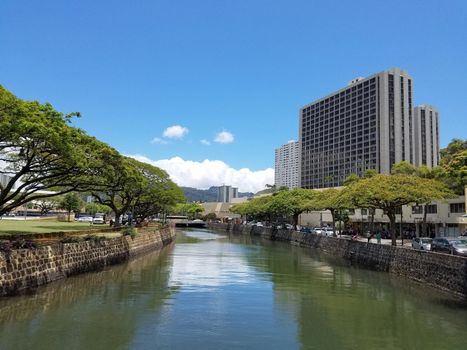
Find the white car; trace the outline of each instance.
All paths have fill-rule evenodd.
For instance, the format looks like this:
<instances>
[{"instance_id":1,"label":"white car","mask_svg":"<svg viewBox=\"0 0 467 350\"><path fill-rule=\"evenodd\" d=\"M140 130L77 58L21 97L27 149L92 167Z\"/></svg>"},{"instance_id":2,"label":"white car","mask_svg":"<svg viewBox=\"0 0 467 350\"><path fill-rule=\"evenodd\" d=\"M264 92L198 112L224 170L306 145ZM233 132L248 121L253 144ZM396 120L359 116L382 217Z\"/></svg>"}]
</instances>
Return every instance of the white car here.
<instances>
[{"instance_id":1,"label":"white car","mask_svg":"<svg viewBox=\"0 0 467 350\"><path fill-rule=\"evenodd\" d=\"M327 228L322 228L322 234L326 236L333 236L334 234L334 230L333 232L332 228L331 228L325 227Z\"/></svg>"},{"instance_id":2,"label":"white car","mask_svg":"<svg viewBox=\"0 0 467 350\"><path fill-rule=\"evenodd\" d=\"M78 217L77 220L79 222L93 222L93 218L89 216L81 216L83 217Z\"/></svg>"},{"instance_id":3,"label":"white car","mask_svg":"<svg viewBox=\"0 0 467 350\"><path fill-rule=\"evenodd\" d=\"M92 223L95 224L105 224L104 218L100 216L96 216L98 217L94 217L92 220Z\"/></svg>"},{"instance_id":4,"label":"white car","mask_svg":"<svg viewBox=\"0 0 467 350\"><path fill-rule=\"evenodd\" d=\"M319 227L316 227L311 230L313 234L314 233L320 235L324 233L323 229Z\"/></svg>"},{"instance_id":5,"label":"white car","mask_svg":"<svg viewBox=\"0 0 467 350\"><path fill-rule=\"evenodd\" d=\"M412 241L412 245L413 249L420 250L430 251L431 249L431 245L432 239L428 237L415 237Z\"/></svg>"}]
</instances>

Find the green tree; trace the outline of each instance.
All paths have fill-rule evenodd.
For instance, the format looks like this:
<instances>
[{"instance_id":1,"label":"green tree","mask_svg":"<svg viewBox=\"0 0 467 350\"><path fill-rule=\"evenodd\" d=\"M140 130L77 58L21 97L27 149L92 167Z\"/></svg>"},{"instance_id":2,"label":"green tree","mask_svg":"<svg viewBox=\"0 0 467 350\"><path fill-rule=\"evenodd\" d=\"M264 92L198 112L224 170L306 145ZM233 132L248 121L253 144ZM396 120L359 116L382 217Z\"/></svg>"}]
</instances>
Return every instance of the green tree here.
<instances>
[{"instance_id":1,"label":"green tree","mask_svg":"<svg viewBox=\"0 0 467 350\"><path fill-rule=\"evenodd\" d=\"M453 193L441 182L435 179L431 179L421 178L413 175L397 174L393 175L379 174L369 178L363 179L348 186L348 194L356 205L361 208L377 208L383 210L390 220L390 230L392 238L392 244L396 246L396 212L404 205L415 203L427 203L436 200L442 200L452 197Z\"/></svg>"},{"instance_id":2,"label":"green tree","mask_svg":"<svg viewBox=\"0 0 467 350\"><path fill-rule=\"evenodd\" d=\"M344 213L347 209L352 208L352 203L351 203L349 195L347 194L348 190L346 189L329 188L318 192L314 200L313 205L315 208L323 210L329 210L331 214L332 218L332 223L334 234L336 231L336 220L344 218ZM351 182L353 183L359 182L355 180Z\"/></svg>"},{"instance_id":3,"label":"green tree","mask_svg":"<svg viewBox=\"0 0 467 350\"><path fill-rule=\"evenodd\" d=\"M441 159L440 163L443 178L446 183L456 194L461 195L465 194L465 188L467 185L467 140L453 139L446 148L441 150Z\"/></svg>"},{"instance_id":4,"label":"green tree","mask_svg":"<svg viewBox=\"0 0 467 350\"><path fill-rule=\"evenodd\" d=\"M350 184L359 180L360 180L360 177L355 173L351 173L351 174L347 176L344 180L343 185L345 186L350 185Z\"/></svg>"},{"instance_id":5,"label":"green tree","mask_svg":"<svg viewBox=\"0 0 467 350\"><path fill-rule=\"evenodd\" d=\"M71 221L70 216L71 218L71 212L79 213L83 204L83 202L79 196L76 193L72 192L73 193L69 193L65 194L61 201L59 205L61 209L63 209L67 211L68 221L69 223Z\"/></svg>"},{"instance_id":6,"label":"green tree","mask_svg":"<svg viewBox=\"0 0 467 350\"><path fill-rule=\"evenodd\" d=\"M213 212L212 212L210 213L209 213L204 216L204 220L207 221L215 221L217 219L217 215Z\"/></svg>"},{"instance_id":7,"label":"green tree","mask_svg":"<svg viewBox=\"0 0 467 350\"><path fill-rule=\"evenodd\" d=\"M272 213L270 209L270 205L273 199L272 195L264 195L266 196L257 197L249 199L247 203L241 203L233 205L230 209L231 212L236 213L242 216L247 220L252 220L250 219L259 220L268 220L270 221L272 217Z\"/></svg>"},{"instance_id":8,"label":"green tree","mask_svg":"<svg viewBox=\"0 0 467 350\"><path fill-rule=\"evenodd\" d=\"M179 203L183 202L186 200L182 190L173 182L165 171L147 164L143 164L144 168L143 175L145 179L142 194L137 198L133 208L136 219L141 222L150 217L160 213L167 213Z\"/></svg>"},{"instance_id":9,"label":"green tree","mask_svg":"<svg viewBox=\"0 0 467 350\"><path fill-rule=\"evenodd\" d=\"M180 203L174 207L173 212L175 214L188 216L191 220L199 215L197 214L201 214L204 210L203 206L197 203Z\"/></svg>"},{"instance_id":10,"label":"green tree","mask_svg":"<svg viewBox=\"0 0 467 350\"><path fill-rule=\"evenodd\" d=\"M308 189L295 189L291 190L281 191L272 196L267 207L267 211L271 217L279 218L290 217L295 228L298 224L298 218L302 213L313 209L313 200L316 194L316 191Z\"/></svg>"},{"instance_id":11,"label":"green tree","mask_svg":"<svg viewBox=\"0 0 467 350\"><path fill-rule=\"evenodd\" d=\"M394 164L391 170L392 174L399 174L412 175L428 179L440 179L442 180L444 176L442 172L441 168L437 167L433 168L429 168L425 165L420 166L418 167L409 163L405 161L401 161L401 162ZM425 236L427 235L427 207L429 202L425 203L416 203L417 205L421 205L423 209L422 230L422 235Z\"/></svg>"},{"instance_id":12,"label":"green tree","mask_svg":"<svg viewBox=\"0 0 467 350\"><path fill-rule=\"evenodd\" d=\"M158 168L131 158L114 155L107 159L107 161L100 173L96 178L96 190L91 193L99 204L105 205L111 208L115 215L115 219L114 226L120 226L120 217L126 213L131 212L141 219L153 214L155 209L159 210L172 201L177 201L184 197L178 187L169 180L167 173Z\"/></svg>"},{"instance_id":13,"label":"green tree","mask_svg":"<svg viewBox=\"0 0 467 350\"><path fill-rule=\"evenodd\" d=\"M61 195L73 191L84 191L94 184L89 178L98 173L101 166L101 152L116 152L106 145L87 135L82 130L69 126L71 118L80 114L72 113L65 115L57 111L49 103L43 104L33 101L24 101L16 97L0 85L0 162L2 166L0 170L0 175L5 175L0 186L0 215L28 202Z\"/></svg>"},{"instance_id":14,"label":"green tree","mask_svg":"<svg viewBox=\"0 0 467 350\"><path fill-rule=\"evenodd\" d=\"M39 209L41 213L41 215L47 215L47 214L58 206L59 202L57 198L47 198L45 199L41 199L36 202Z\"/></svg>"},{"instance_id":15,"label":"green tree","mask_svg":"<svg viewBox=\"0 0 467 350\"><path fill-rule=\"evenodd\" d=\"M108 214L111 212L111 209L107 206L96 203L87 203L85 206L85 212L93 216L97 213L101 213Z\"/></svg>"}]
</instances>

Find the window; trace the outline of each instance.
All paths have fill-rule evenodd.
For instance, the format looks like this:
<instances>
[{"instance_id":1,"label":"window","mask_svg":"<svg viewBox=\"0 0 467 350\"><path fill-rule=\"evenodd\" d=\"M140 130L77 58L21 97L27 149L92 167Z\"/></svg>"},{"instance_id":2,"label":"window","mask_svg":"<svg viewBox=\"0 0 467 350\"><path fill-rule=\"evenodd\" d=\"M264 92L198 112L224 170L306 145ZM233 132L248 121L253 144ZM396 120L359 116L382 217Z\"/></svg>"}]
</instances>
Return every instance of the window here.
<instances>
[{"instance_id":1,"label":"window","mask_svg":"<svg viewBox=\"0 0 467 350\"><path fill-rule=\"evenodd\" d=\"M465 213L465 203L451 203L450 206L450 213Z\"/></svg>"},{"instance_id":2,"label":"window","mask_svg":"<svg viewBox=\"0 0 467 350\"><path fill-rule=\"evenodd\" d=\"M423 214L423 207L421 206L412 206L412 214Z\"/></svg>"},{"instance_id":3,"label":"window","mask_svg":"<svg viewBox=\"0 0 467 350\"><path fill-rule=\"evenodd\" d=\"M361 215L368 215L368 210L366 209L361 209Z\"/></svg>"},{"instance_id":4,"label":"window","mask_svg":"<svg viewBox=\"0 0 467 350\"><path fill-rule=\"evenodd\" d=\"M435 204L431 205L427 205L426 208L427 214L436 214L437 212L437 205Z\"/></svg>"}]
</instances>

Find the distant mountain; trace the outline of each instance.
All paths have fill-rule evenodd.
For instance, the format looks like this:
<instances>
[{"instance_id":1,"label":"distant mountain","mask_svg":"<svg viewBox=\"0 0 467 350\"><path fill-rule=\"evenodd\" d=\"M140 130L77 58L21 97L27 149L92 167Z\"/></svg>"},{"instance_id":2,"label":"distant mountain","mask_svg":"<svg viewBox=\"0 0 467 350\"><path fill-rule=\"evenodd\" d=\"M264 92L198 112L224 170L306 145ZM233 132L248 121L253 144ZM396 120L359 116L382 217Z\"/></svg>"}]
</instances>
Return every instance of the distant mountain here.
<instances>
[{"instance_id":1,"label":"distant mountain","mask_svg":"<svg viewBox=\"0 0 467 350\"><path fill-rule=\"evenodd\" d=\"M205 190L188 187L181 187L182 191L183 191L188 202L217 202L218 186L213 186L206 190ZM239 197L252 197L254 194L250 192L244 192L246 193L238 192Z\"/></svg>"}]
</instances>

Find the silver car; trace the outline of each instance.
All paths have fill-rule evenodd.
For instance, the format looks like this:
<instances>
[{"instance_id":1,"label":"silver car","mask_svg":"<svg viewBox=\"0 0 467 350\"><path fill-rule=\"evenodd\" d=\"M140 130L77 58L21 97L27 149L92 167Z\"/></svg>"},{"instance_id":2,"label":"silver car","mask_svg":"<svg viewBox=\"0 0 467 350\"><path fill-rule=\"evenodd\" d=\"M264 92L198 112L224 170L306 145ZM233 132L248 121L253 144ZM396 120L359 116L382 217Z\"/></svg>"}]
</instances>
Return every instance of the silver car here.
<instances>
[{"instance_id":1,"label":"silver car","mask_svg":"<svg viewBox=\"0 0 467 350\"><path fill-rule=\"evenodd\" d=\"M418 250L430 251L431 249L431 247L432 239L428 237L417 237L412 240L412 248Z\"/></svg>"},{"instance_id":2,"label":"silver car","mask_svg":"<svg viewBox=\"0 0 467 350\"><path fill-rule=\"evenodd\" d=\"M449 242L452 248L452 254L462 256L467 257L467 240L463 239L451 239L453 240L449 240Z\"/></svg>"}]
</instances>

